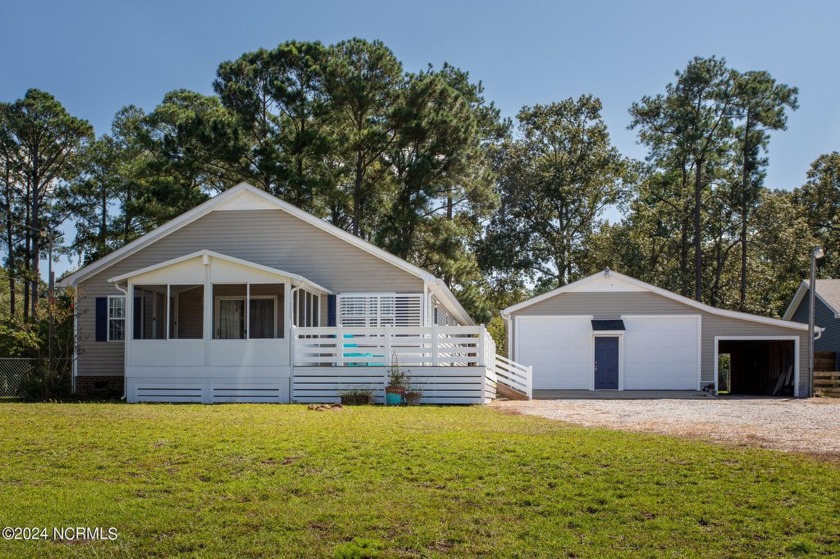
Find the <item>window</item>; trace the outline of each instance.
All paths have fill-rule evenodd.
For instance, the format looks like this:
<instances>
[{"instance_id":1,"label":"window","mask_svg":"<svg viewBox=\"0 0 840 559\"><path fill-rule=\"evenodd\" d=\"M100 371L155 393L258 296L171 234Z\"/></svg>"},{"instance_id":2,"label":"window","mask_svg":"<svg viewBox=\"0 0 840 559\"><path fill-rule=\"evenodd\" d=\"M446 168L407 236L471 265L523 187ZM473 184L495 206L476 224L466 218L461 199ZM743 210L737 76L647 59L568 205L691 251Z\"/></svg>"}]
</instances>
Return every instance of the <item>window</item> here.
<instances>
[{"instance_id":1,"label":"window","mask_svg":"<svg viewBox=\"0 0 840 559\"><path fill-rule=\"evenodd\" d=\"M124 296L108 296L108 325L107 329L108 337L108 341L121 341L125 339L125 333L126 305Z\"/></svg>"}]
</instances>

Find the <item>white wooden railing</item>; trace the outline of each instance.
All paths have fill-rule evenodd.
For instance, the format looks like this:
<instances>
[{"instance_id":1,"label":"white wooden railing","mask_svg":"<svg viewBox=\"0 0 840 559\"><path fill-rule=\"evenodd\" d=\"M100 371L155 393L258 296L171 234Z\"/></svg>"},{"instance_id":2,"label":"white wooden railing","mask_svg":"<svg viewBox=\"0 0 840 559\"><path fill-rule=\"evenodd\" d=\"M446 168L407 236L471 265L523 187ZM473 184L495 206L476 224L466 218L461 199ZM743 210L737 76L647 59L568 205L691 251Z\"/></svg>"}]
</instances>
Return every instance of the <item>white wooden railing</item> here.
<instances>
[{"instance_id":1,"label":"white wooden railing","mask_svg":"<svg viewBox=\"0 0 840 559\"><path fill-rule=\"evenodd\" d=\"M458 398L458 403L486 402L495 398L497 385L501 384L532 398L532 369L496 354L496 347L492 338L483 326L453 326L403 327L385 326L374 328L352 327L291 327L292 356L295 398L300 401L316 401L329 391L328 398L336 398L338 390L349 387L384 385L387 381L387 368L395 355L401 367L411 367L419 376L411 382L424 385L424 394L439 390L434 403L445 403L446 398ZM468 377L476 372L466 372L470 367L479 368L478 386ZM458 390L471 391L468 396Z\"/></svg>"},{"instance_id":2,"label":"white wooden railing","mask_svg":"<svg viewBox=\"0 0 840 559\"><path fill-rule=\"evenodd\" d=\"M532 367L523 365L508 359L498 354L495 343L489 333L485 330L484 334L486 338L485 344L486 352L485 362L489 364L487 374L488 382L495 384L498 383L502 384L525 395L528 399L532 399Z\"/></svg>"},{"instance_id":3,"label":"white wooden railing","mask_svg":"<svg viewBox=\"0 0 840 559\"><path fill-rule=\"evenodd\" d=\"M388 366L395 355L401 366L446 367L484 367L492 363L487 354L485 329L481 326L453 326L403 327L386 326L373 328L353 327L327 327L305 328L294 327L292 331L293 363L294 367L313 367L336 366L343 367Z\"/></svg>"},{"instance_id":4,"label":"white wooden railing","mask_svg":"<svg viewBox=\"0 0 840 559\"><path fill-rule=\"evenodd\" d=\"M528 399L532 399L532 367L522 365L496 354L494 370L496 382L506 385L524 394Z\"/></svg>"}]
</instances>

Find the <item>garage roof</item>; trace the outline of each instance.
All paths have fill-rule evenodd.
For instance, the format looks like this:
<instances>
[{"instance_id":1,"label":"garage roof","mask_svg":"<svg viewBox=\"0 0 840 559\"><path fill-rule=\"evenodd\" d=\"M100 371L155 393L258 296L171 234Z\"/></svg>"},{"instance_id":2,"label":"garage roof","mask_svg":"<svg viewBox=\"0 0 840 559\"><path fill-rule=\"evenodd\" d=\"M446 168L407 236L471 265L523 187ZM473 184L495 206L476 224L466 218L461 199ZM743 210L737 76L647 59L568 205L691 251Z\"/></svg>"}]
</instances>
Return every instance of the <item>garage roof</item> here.
<instances>
[{"instance_id":1,"label":"garage roof","mask_svg":"<svg viewBox=\"0 0 840 559\"><path fill-rule=\"evenodd\" d=\"M613 278L624 282L637 291L648 291L683 304L711 314L741 320L773 325L794 330L807 331L809 325L789 321L734 311L721 309L699 302L614 271L607 269L567 285L534 297L505 309L501 313L504 317L541 301L572 291L586 291L587 284L593 284L604 278ZM822 331L820 327L815 327L815 331Z\"/></svg>"}]
</instances>

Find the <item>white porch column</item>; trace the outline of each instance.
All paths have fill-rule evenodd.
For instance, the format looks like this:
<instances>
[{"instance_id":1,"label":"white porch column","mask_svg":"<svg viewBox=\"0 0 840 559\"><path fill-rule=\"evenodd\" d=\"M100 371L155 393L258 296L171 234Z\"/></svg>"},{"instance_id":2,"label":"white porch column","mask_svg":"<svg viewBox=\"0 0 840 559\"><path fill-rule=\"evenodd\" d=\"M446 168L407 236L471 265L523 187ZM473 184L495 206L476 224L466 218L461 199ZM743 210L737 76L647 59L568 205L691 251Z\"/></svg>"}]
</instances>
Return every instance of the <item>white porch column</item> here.
<instances>
[{"instance_id":1,"label":"white porch column","mask_svg":"<svg viewBox=\"0 0 840 559\"><path fill-rule=\"evenodd\" d=\"M128 365L131 361L131 343L135 337L134 328L134 287L133 283L129 281L127 285L125 297L126 301L125 316L126 321L124 331L125 331L124 348L124 383L127 383L127 373Z\"/></svg>"},{"instance_id":2,"label":"white porch column","mask_svg":"<svg viewBox=\"0 0 840 559\"><path fill-rule=\"evenodd\" d=\"M203 302L203 328L204 350L204 364L208 364L209 341L213 339L213 296L212 281L210 261L210 257L206 257L202 260L205 267L204 293Z\"/></svg>"},{"instance_id":3,"label":"white porch column","mask_svg":"<svg viewBox=\"0 0 840 559\"><path fill-rule=\"evenodd\" d=\"M292 316L292 305L291 284L287 282L284 285L284 337L288 337L290 346L289 357L290 359L289 364L292 368L294 365L294 345L295 341L293 333L294 323ZM292 370L292 377L294 373Z\"/></svg>"}]
</instances>

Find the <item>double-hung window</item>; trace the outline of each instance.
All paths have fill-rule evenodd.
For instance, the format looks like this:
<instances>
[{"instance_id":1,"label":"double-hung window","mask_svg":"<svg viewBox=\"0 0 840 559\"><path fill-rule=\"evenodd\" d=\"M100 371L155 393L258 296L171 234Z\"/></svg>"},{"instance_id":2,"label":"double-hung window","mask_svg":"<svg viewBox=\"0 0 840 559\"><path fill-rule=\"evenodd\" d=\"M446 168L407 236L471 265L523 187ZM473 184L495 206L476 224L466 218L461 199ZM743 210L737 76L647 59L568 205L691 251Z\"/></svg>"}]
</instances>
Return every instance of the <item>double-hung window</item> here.
<instances>
[{"instance_id":1,"label":"double-hung window","mask_svg":"<svg viewBox=\"0 0 840 559\"><path fill-rule=\"evenodd\" d=\"M107 314L108 319L107 328L107 337L108 341L121 341L125 339L126 307L126 300L124 296L109 296Z\"/></svg>"}]
</instances>

